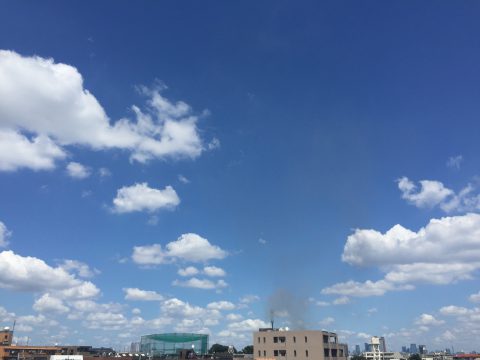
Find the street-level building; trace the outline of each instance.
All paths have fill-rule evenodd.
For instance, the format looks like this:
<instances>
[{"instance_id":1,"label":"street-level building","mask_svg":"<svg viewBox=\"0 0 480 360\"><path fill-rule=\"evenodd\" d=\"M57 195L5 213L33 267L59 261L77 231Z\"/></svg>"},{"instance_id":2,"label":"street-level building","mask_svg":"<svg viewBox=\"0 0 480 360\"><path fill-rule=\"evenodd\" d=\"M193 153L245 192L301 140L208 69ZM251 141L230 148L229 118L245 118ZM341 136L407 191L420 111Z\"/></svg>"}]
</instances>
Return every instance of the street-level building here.
<instances>
[{"instance_id":1,"label":"street-level building","mask_svg":"<svg viewBox=\"0 0 480 360\"><path fill-rule=\"evenodd\" d=\"M271 328L265 328L253 333L254 354L254 358L260 360L272 359L279 360L346 360L348 355L348 348L346 344L340 344L336 333L314 330L302 330L294 331Z\"/></svg>"}]
</instances>

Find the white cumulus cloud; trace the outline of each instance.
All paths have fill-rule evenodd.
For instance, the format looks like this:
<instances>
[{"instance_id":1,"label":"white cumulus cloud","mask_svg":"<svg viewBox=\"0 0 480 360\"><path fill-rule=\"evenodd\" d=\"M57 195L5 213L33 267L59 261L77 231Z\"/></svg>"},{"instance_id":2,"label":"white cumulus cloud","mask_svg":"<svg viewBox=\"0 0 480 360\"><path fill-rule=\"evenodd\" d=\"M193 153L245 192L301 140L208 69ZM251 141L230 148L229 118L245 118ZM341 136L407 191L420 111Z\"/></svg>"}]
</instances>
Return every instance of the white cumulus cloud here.
<instances>
[{"instance_id":1,"label":"white cumulus cloud","mask_svg":"<svg viewBox=\"0 0 480 360\"><path fill-rule=\"evenodd\" d=\"M204 266L203 273L206 275L212 277L222 277L226 276L226 271L221 268L214 266L206 266L205 268Z\"/></svg>"},{"instance_id":2,"label":"white cumulus cloud","mask_svg":"<svg viewBox=\"0 0 480 360\"><path fill-rule=\"evenodd\" d=\"M217 246L212 244L206 239L194 233L181 234L178 239L167 244L164 249L158 244L134 247L132 258L134 262L140 265L157 265L178 260L190 262L204 262L216 259L223 259L229 254ZM193 275L194 269L188 269ZM186 274L182 270L182 274Z\"/></svg>"},{"instance_id":3,"label":"white cumulus cloud","mask_svg":"<svg viewBox=\"0 0 480 360\"><path fill-rule=\"evenodd\" d=\"M174 280L172 284L172 285L181 287L185 287L203 289L207 290L210 289L219 289L227 287L229 285L223 280L219 280L215 282L208 279L200 279L194 277L184 281Z\"/></svg>"},{"instance_id":4,"label":"white cumulus cloud","mask_svg":"<svg viewBox=\"0 0 480 360\"><path fill-rule=\"evenodd\" d=\"M3 288L16 291L39 292L44 292L53 291L60 297L68 298L79 297L92 297L99 294L98 288L90 282L84 281L77 278L61 267L52 267L40 259L33 257L26 257L16 254L12 251L4 251L0 253L0 288Z\"/></svg>"},{"instance_id":5,"label":"white cumulus cloud","mask_svg":"<svg viewBox=\"0 0 480 360\"><path fill-rule=\"evenodd\" d=\"M185 277L197 275L199 272L199 270L195 267L191 266L187 266L189 267L179 269L177 273L181 276Z\"/></svg>"},{"instance_id":6,"label":"white cumulus cloud","mask_svg":"<svg viewBox=\"0 0 480 360\"><path fill-rule=\"evenodd\" d=\"M163 190L161 189L150 188L147 183L138 183L131 186L126 186L117 190L117 194L113 201L113 210L118 213L126 213L140 211L144 211L153 212L163 208L171 209L176 207L181 202L175 190L170 186L166 186Z\"/></svg>"},{"instance_id":7,"label":"white cumulus cloud","mask_svg":"<svg viewBox=\"0 0 480 360\"><path fill-rule=\"evenodd\" d=\"M420 181L421 188L418 190L416 185L406 177L403 177L398 180L398 186L402 193L402 198L418 207L432 207L439 204L454 193L452 190L447 188L439 181L425 180Z\"/></svg>"},{"instance_id":8,"label":"white cumulus cloud","mask_svg":"<svg viewBox=\"0 0 480 360\"><path fill-rule=\"evenodd\" d=\"M89 168L77 162L69 162L66 167L67 173L69 176L75 179L84 179L90 176L91 172Z\"/></svg>"},{"instance_id":9,"label":"white cumulus cloud","mask_svg":"<svg viewBox=\"0 0 480 360\"><path fill-rule=\"evenodd\" d=\"M397 224L385 233L369 229L357 229L347 239L342 256L342 260L352 265L375 267L386 274L383 280L373 281L368 280L364 282L349 281L333 285L323 289L321 293L349 296L379 296L384 294L388 291L409 290L413 289L415 284L426 283L441 285L473 278L474 272L480 268L480 214L469 213L461 216L446 217L431 220L427 225L416 232L405 228Z\"/></svg>"},{"instance_id":10,"label":"white cumulus cloud","mask_svg":"<svg viewBox=\"0 0 480 360\"><path fill-rule=\"evenodd\" d=\"M62 299L57 298L52 296L48 293L46 293L36 300L33 306L34 310L41 313L65 313L69 311L69 308L63 303Z\"/></svg>"},{"instance_id":11,"label":"white cumulus cloud","mask_svg":"<svg viewBox=\"0 0 480 360\"><path fill-rule=\"evenodd\" d=\"M205 149L197 128L198 116L194 115L190 106L183 101L171 102L160 93L167 87L151 89L140 87L140 91L148 100L144 110L132 105L135 120L125 118L112 122L99 102L84 86L82 76L75 67L37 56L24 56L12 51L0 50L0 130L0 170L12 171L23 167L38 170L54 168L56 160L66 157L65 147L71 145L81 145L93 150L112 149L112 148L130 150L132 160L144 162L157 158L197 158ZM7 151L2 151L3 146Z\"/></svg>"},{"instance_id":12,"label":"white cumulus cloud","mask_svg":"<svg viewBox=\"0 0 480 360\"><path fill-rule=\"evenodd\" d=\"M123 290L125 293L125 300L140 301L156 301L163 300L163 296L160 294L154 291L144 290L136 288L124 288Z\"/></svg>"}]
</instances>

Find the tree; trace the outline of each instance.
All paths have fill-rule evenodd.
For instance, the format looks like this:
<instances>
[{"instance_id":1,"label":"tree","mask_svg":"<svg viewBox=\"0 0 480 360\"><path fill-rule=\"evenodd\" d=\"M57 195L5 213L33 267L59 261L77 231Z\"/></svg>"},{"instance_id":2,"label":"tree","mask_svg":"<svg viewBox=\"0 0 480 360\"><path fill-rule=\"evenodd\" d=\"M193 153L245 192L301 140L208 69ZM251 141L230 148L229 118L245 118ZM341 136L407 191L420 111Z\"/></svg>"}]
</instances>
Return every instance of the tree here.
<instances>
[{"instance_id":1,"label":"tree","mask_svg":"<svg viewBox=\"0 0 480 360\"><path fill-rule=\"evenodd\" d=\"M253 354L253 349L254 351L253 345L248 345L246 346L242 349L242 352L245 354Z\"/></svg>"},{"instance_id":2,"label":"tree","mask_svg":"<svg viewBox=\"0 0 480 360\"><path fill-rule=\"evenodd\" d=\"M210 354L217 353L227 353L229 350L229 346L223 345L217 343L213 345L212 345L209 351ZM237 350L234 346L233 349L233 353L237 353ZM253 352L253 346L252 348L252 354Z\"/></svg>"},{"instance_id":3,"label":"tree","mask_svg":"<svg viewBox=\"0 0 480 360\"><path fill-rule=\"evenodd\" d=\"M421 360L421 356L418 354L413 354L409 356L408 360Z\"/></svg>"}]
</instances>

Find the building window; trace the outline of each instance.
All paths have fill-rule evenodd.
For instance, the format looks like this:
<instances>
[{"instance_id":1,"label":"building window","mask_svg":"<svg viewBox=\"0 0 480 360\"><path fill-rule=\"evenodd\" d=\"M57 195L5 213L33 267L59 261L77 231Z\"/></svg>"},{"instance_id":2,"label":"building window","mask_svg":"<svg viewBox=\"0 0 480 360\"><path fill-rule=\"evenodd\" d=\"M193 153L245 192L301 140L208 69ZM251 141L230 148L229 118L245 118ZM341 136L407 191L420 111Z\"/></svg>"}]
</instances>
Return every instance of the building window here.
<instances>
[{"instance_id":1,"label":"building window","mask_svg":"<svg viewBox=\"0 0 480 360\"><path fill-rule=\"evenodd\" d=\"M260 358L261 354L261 351L259 349L258 351L258 355Z\"/></svg>"},{"instance_id":2,"label":"building window","mask_svg":"<svg viewBox=\"0 0 480 360\"><path fill-rule=\"evenodd\" d=\"M293 340L293 342L296 343L296 337L294 335Z\"/></svg>"},{"instance_id":3,"label":"building window","mask_svg":"<svg viewBox=\"0 0 480 360\"><path fill-rule=\"evenodd\" d=\"M265 350L263 351L264 357L266 357L266 351Z\"/></svg>"},{"instance_id":4,"label":"building window","mask_svg":"<svg viewBox=\"0 0 480 360\"><path fill-rule=\"evenodd\" d=\"M339 349L339 356L342 357L344 356L343 349Z\"/></svg>"},{"instance_id":5,"label":"building window","mask_svg":"<svg viewBox=\"0 0 480 360\"><path fill-rule=\"evenodd\" d=\"M260 343L260 337L258 337L258 343Z\"/></svg>"},{"instance_id":6,"label":"building window","mask_svg":"<svg viewBox=\"0 0 480 360\"><path fill-rule=\"evenodd\" d=\"M283 336L278 338L281 343L285 343L286 341L286 337Z\"/></svg>"},{"instance_id":7,"label":"building window","mask_svg":"<svg viewBox=\"0 0 480 360\"><path fill-rule=\"evenodd\" d=\"M297 355L296 350L294 350L294 357L298 356Z\"/></svg>"},{"instance_id":8,"label":"building window","mask_svg":"<svg viewBox=\"0 0 480 360\"><path fill-rule=\"evenodd\" d=\"M274 343L278 343L278 337L274 337L273 340Z\"/></svg>"},{"instance_id":9,"label":"building window","mask_svg":"<svg viewBox=\"0 0 480 360\"><path fill-rule=\"evenodd\" d=\"M308 357L308 350L306 350L305 353L306 357Z\"/></svg>"},{"instance_id":10,"label":"building window","mask_svg":"<svg viewBox=\"0 0 480 360\"><path fill-rule=\"evenodd\" d=\"M328 335L323 335L323 343L328 343Z\"/></svg>"},{"instance_id":11,"label":"building window","mask_svg":"<svg viewBox=\"0 0 480 360\"><path fill-rule=\"evenodd\" d=\"M274 356L278 356L278 350L274 350Z\"/></svg>"},{"instance_id":12,"label":"building window","mask_svg":"<svg viewBox=\"0 0 480 360\"><path fill-rule=\"evenodd\" d=\"M330 349L326 348L324 350L324 357L330 357L329 350Z\"/></svg>"},{"instance_id":13,"label":"building window","mask_svg":"<svg viewBox=\"0 0 480 360\"><path fill-rule=\"evenodd\" d=\"M283 357L287 356L286 355L286 350L279 350L279 355Z\"/></svg>"},{"instance_id":14,"label":"building window","mask_svg":"<svg viewBox=\"0 0 480 360\"><path fill-rule=\"evenodd\" d=\"M305 336L305 343L307 343L307 336Z\"/></svg>"},{"instance_id":15,"label":"building window","mask_svg":"<svg viewBox=\"0 0 480 360\"><path fill-rule=\"evenodd\" d=\"M264 336L263 338L263 343L265 343L266 342L266 338Z\"/></svg>"},{"instance_id":16,"label":"building window","mask_svg":"<svg viewBox=\"0 0 480 360\"><path fill-rule=\"evenodd\" d=\"M337 357L337 349L331 349L331 356L333 357Z\"/></svg>"}]
</instances>

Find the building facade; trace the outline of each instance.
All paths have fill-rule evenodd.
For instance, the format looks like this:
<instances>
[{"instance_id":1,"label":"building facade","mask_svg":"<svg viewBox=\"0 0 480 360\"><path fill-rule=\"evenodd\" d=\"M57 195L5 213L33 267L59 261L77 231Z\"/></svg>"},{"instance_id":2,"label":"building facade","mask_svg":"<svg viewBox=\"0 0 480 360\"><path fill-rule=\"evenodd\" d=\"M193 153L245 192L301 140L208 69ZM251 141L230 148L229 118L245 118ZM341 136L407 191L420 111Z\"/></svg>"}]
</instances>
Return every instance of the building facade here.
<instances>
[{"instance_id":1,"label":"building facade","mask_svg":"<svg viewBox=\"0 0 480 360\"><path fill-rule=\"evenodd\" d=\"M348 348L346 344L340 344L336 333L324 331L311 330L293 331L285 331L278 329L261 329L253 334L254 354L254 358L261 360L267 359L286 360L346 360L348 355Z\"/></svg>"}]
</instances>

